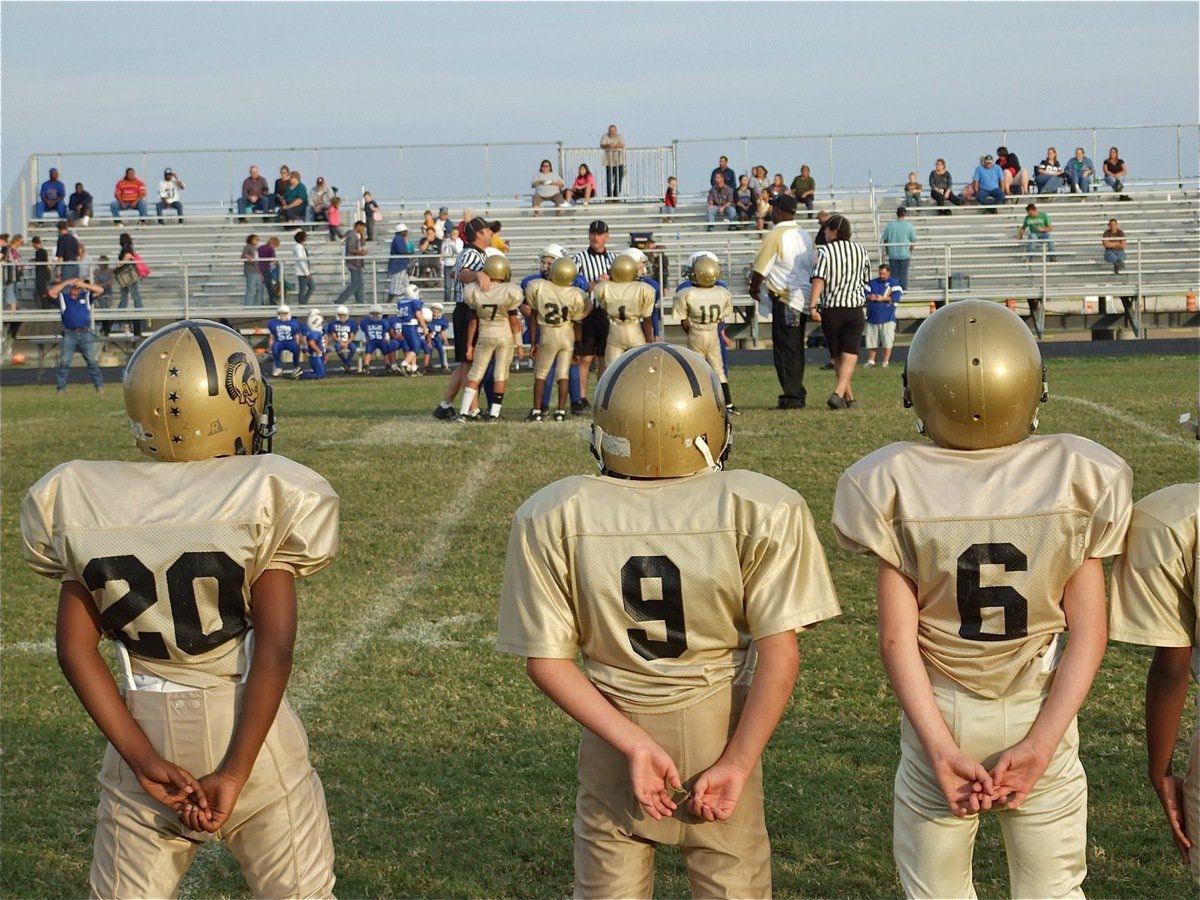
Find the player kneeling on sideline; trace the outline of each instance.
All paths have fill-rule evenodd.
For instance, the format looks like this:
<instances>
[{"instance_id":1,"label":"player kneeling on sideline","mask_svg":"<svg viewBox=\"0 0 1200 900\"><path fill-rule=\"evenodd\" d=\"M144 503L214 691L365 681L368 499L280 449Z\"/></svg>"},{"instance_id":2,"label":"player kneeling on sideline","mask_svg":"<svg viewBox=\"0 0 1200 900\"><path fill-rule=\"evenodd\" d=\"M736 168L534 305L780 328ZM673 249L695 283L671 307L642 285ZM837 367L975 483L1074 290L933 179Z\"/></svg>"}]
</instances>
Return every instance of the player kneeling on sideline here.
<instances>
[{"instance_id":1,"label":"player kneeling on sideline","mask_svg":"<svg viewBox=\"0 0 1200 900\"><path fill-rule=\"evenodd\" d=\"M527 673L539 688L584 727L579 753L580 782L575 817L575 897L652 897L656 845L677 844L685 856L694 896L770 897L770 847L764 818L761 755L785 708L797 678L799 653L795 632L841 613L810 511L801 495L772 479L750 471L722 471L732 435L716 375L699 355L657 342L627 351L597 384L591 443L602 475L568 477L542 489L517 510L509 537L496 648L527 658Z\"/></svg>"},{"instance_id":2,"label":"player kneeling on sideline","mask_svg":"<svg viewBox=\"0 0 1200 900\"><path fill-rule=\"evenodd\" d=\"M125 369L124 392L127 415L138 449L159 462L75 461L58 466L31 488L20 509L25 559L36 572L61 582L56 631L58 660L69 683L109 743L99 777L101 791L90 883L93 897L173 897L202 842L224 839L238 861L251 893L258 897L331 897L334 885L332 838L321 781L309 763L305 731L285 698L297 625L295 580L329 565L338 547L338 495L318 473L270 452L275 416L254 352L235 331L213 322L185 320L158 331L136 350ZM123 680L119 691L98 648L102 633L115 640Z\"/></svg>"},{"instance_id":3,"label":"player kneeling on sideline","mask_svg":"<svg viewBox=\"0 0 1200 900\"><path fill-rule=\"evenodd\" d=\"M492 282L486 291L473 282L464 289L464 299L472 313L468 326L466 351L467 359L471 364L457 421L466 421L490 361L494 361L494 383L493 400L487 416L489 422L499 421L510 367L516 344L520 341L521 327L518 308L523 298L521 290L509 282L511 268L506 257L497 253L487 257L482 270Z\"/></svg>"},{"instance_id":4,"label":"player kneeling on sideline","mask_svg":"<svg viewBox=\"0 0 1200 900\"><path fill-rule=\"evenodd\" d=\"M539 278L528 282L525 292L530 311L529 316L531 337L535 362L533 396L533 405L526 419L540 422L549 412L541 406L548 377L552 370L558 385L558 405L554 414L554 421L563 421L566 417L570 373L574 346L581 338L581 322L587 313L588 305L586 295L574 283L578 273L576 264L569 257L561 256L551 263L547 278Z\"/></svg>"},{"instance_id":5,"label":"player kneeling on sideline","mask_svg":"<svg viewBox=\"0 0 1200 900\"><path fill-rule=\"evenodd\" d=\"M738 412L732 401L721 349L721 339L718 332L720 324L733 316L732 297L727 288L716 285L721 273L719 262L707 255L695 259L690 276L691 286L675 295L674 311L687 335L687 347L703 356L719 377L724 404L729 412Z\"/></svg>"},{"instance_id":6,"label":"player kneeling on sideline","mask_svg":"<svg viewBox=\"0 0 1200 900\"><path fill-rule=\"evenodd\" d=\"M593 292L595 303L605 311L609 319L609 330L605 353L605 366L612 365L624 351L653 341L652 319L656 297L653 287L638 279L639 264L632 256L623 253L616 256L609 271L610 280L598 283Z\"/></svg>"},{"instance_id":7,"label":"player kneeling on sideline","mask_svg":"<svg viewBox=\"0 0 1200 900\"><path fill-rule=\"evenodd\" d=\"M1200 484L1186 483L1166 487L1145 497L1135 505L1124 552L1113 564L1110 638L1120 641L1156 647L1146 684L1145 715L1149 778L1165 813L1176 844L1198 887L1200 883L1200 760L1200 729L1193 732L1185 779L1173 774L1172 762L1180 721L1187 699L1194 649L1200 642L1200 584L1197 580L1196 564L1200 547ZM1185 415L1181 421L1200 437L1200 420Z\"/></svg>"},{"instance_id":8,"label":"player kneeling on sideline","mask_svg":"<svg viewBox=\"0 0 1200 900\"><path fill-rule=\"evenodd\" d=\"M1101 558L1119 553L1131 513L1131 470L1118 455L1089 440L1068 434L1031 437L1046 390L1039 348L1021 318L994 303L972 300L950 303L922 323L912 342L905 372L905 403L916 408L919 430L934 442L894 442L847 468L838 482L832 521L842 547L877 557L878 634L882 660L902 710L900 764L894 781L893 848L903 889L908 897L974 897L971 859L981 811L998 810L1013 897L1082 897L1087 851L1087 786L1078 751L1077 716L1106 648L1105 589Z\"/></svg>"}]
</instances>

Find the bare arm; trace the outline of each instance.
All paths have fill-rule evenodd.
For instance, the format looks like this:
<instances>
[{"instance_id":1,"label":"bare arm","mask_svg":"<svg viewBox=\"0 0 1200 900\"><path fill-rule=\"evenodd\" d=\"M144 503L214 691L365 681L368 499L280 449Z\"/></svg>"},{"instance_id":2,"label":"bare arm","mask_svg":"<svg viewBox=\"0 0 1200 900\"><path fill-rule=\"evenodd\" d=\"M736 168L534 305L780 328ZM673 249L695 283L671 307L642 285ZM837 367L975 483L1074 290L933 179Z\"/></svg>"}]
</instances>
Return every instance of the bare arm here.
<instances>
[{"instance_id":1,"label":"bare arm","mask_svg":"<svg viewBox=\"0 0 1200 900\"><path fill-rule=\"evenodd\" d=\"M255 626L253 656L240 711L225 755L215 771L201 778L200 782L211 802L211 808L194 816L182 816L190 827L215 832L226 822L251 772L267 735L276 717L291 672L297 619L294 575L286 570L268 569L251 586L251 601Z\"/></svg>"},{"instance_id":2,"label":"bare arm","mask_svg":"<svg viewBox=\"0 0 1200 900\"><path fill-rule=\"evenodd\" d=\"M928 757L951 812L958 818L991 808L992 778L982 765L961 752L936 703L929 678L921 658L917 638L919 613L915 583L889 563L880 561L877 574L878 622L878 638L882 660L894 691L906 716L916 732Z\"/></svg>"},{"instance_id":3,"label":"bare arm","mask_svg":"<svg viewBox=\"0 0 1200 900\"><path fill-rule=\"evenodd\" d=\"M703 772L696 781L689 807L692 813L709 821L728 819L733 813L746 783L752 774L787 705L796 681L799 665L799 650L794 632L788 631L764 637L755 642L758 662L746 703L733 734L717 762Z\"/></svg>"},{"instance_id":4,"label":"bare arm","mask_svg":"<svg viewBox=\"0 0 1200 900\"><path fill-rule=\"evenodd\" d=\"M1145 726L1148 756L1148 773L1151 784L1159 798L1171 828L1173 838L1186 865L1192 844L1186 835L1183 793L1183 779L1173 773L1172 762L1180 719L1186 703L1189 681L1192 647L1158 647L1155 652L1147 677L1145 701Z\"/></svg>"},{"instance_id":5,"label":"bare arm","mask_svg":"<svg viewBox=\"0 0 1200 900\"><path fill-rule=\"evenodd\" d=\"M207 800L201 786L191 774L161 757L128 710L98 649L101 633L99 613L90 594L81 583L63 582L60 590L56 629L56 645L59 664L65 676L91 718L132 770L142 787L154 800L177 811L190 803L201 809L207 809Z\"/></svg>"},{"instance_id":6,"label":"bare arm","mask_svg":"<svg viewBox=\"0 0 1200 900\"><path fill-rule=\"evenodd\" d=\"M528 658L527 673L537 686L561 708L583 726L596 734L627 758L635 797L649 815L657 820L670 815L676 806L671 789L681 789L680 778L675 764L669 755L647 732L620 713L599 691L570 659Z\"/></svg>"},{"instance_id":7,"label":"bare arm","mask_svg":"<svg viewBox=\"0 0 1200 900\"><path fill-rule=\"evenodd\" d=\"M1009 809L1018 808L1040 778L1067 730L1085 700L1106 648L1107 630L1104 575L1101 560L1090 557L1069 579L1064 589L1063 604L1070 636L1046 700L1026 737L1003 752L991 772L997 798Z\"/></svg>"}]
</instances>

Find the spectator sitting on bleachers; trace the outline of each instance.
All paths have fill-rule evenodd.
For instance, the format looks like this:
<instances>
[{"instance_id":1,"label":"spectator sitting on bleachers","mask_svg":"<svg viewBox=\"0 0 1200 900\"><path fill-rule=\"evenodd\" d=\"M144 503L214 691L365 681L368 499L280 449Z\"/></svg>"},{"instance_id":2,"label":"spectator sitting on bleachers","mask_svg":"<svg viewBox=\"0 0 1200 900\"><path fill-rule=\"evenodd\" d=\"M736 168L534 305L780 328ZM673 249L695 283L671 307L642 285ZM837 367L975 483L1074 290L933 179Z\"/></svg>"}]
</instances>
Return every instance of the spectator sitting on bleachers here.
<instances>
[{"instance_id":1,"label":"spectator sitting on bleachers","mask_svg":"<svg viewBox=\"0 0 1200 900\"><path fill-rule=\"evenodd\" d=\"M719 173L723 178L724 184L731 187L737 184L736 172L729 166L727 156L720 156L718 166L711 171L710 176L710 187L714 186L716 177Z\"/></svg>"},{"instance_id":2,"label":"spectator sitting on bleachers","mask_svg":"<svg viewBox=\"0 0 1200 900\"><path fill-rule=\"evenodd\" d=\"M250 165L248 177L243 180L240 197L238 199L238 212L241 216L251 210L260 213L266 213L269 208L268 192L269 188L267 180L261 175L258 166Z\"/></svg>"},{"instance_id":3,"label":"spectator sitting on bleachers","mask_svg":"<svg viewBox=\"0 0 1200 900\"><path fill-rule=\"evenodd\" d=\"M1003 187L1006 194L1027 194L1029 190L1029 174L1027 170L1021 167L1018 157L1003 146L999 146L996 152L996 166L1002 170Z\"/></svg>"},{"instance_id":4,"label":"spectator sitting on bleachers","mask_svg":"<svg viewBox=\"0 0 1200 900\"><path fill-rule=\"evenodd\" d=\"M946 166L944 159L938 158L935 163L935 167L929 175L929 184L931 197L939 208L944 207L947 201L955 205L962 205L965 201L963 197L954 193L952 189L953 179ZM939 209L939 215L949 215L951 210Z\"/></svg>"},{"instance_id":5,"label":"spectator sitting on bleachers","mask_svg":"<svg viewBox=\"0 0 1200 900\"><path fill-rule=\"evenodd\" d=\"M714 176L712 185L707 197L707 230L712 231L713 224L718 216L731 223L735 221L737 217L734 194L732 188L726 185L723 176L719 173Z\"/></svg>"},{"instance_id":6,"label":"spectator sitting on bleachers","mask_svg":"<svg viewBox=\"0 0 1200 900\"><path fill-rule=\"evenodd\" d=\"M542 159L539 169L530 183L533 190L532 200L533 216L540 215L539 207L543 202L550 201L557 207L562 207L566 205L565 187L564 181L553 169L553 165L549 159Z\"/></svg>"},{"instance_id":7,"label":"spectator sitting on bleachers","mask_svg":"<svg viewBox=\"0 0 1200 900\"><path fill-rule=\"evenodd\" d=\"M810 167L802 164L799 174L793 180L790 187L792 193L800 204L804 205L810 213L813 208L815 193L815 181L811 175Z\"/></svg>"},{"instance_id":8,"label":"spectator sitting on bleachers","mask_svg":"<svg viewBox=\"0 0 1200 900\"><path fill-rule=\"evenodd\" d=\"M1058 159L1056 148L1048 146L1046 157L1035 168L1035 182L1038 193L1057 193L1064 185L1063 169Z\"/></svg>"},{"instance_id":9,"label":"spectator sitting on bleachers","mask_svg":"<svg viewBox=\"0 0 1200 900\"><path fill-rule=\"evenodd\" d=\"M737 214L738 222L749 222L754 217L755 207L755 197L749 186L747 175L741 175L739 179L737 188L735 192L735 203Z\"/></svg>"},{"instance_id":10,"label":"spectator sitting on bleachers","mask_svg":"<svg viewBox=\"0 0 1200 900\"><path fill-rule=\"evenodd\" d=\"M992 155L985 155L980 158L980 163L975 170L972 182L972 188L976 200L983 205L998 205L1004 203L1005 195L1002 172L995 164Z\"/></svg>"},{"instance_id":11,"label":"spectator sitting on bleachers","mask_svg":"<svg viewBox=\"0 0 1200 900\"><path fill-rule=\"evenodd\" d=\"M280 168L280 176L275 182L274 189L269 201L270 206L270 210L276 210L282 207L285 202L285 193L290 183L290 167L283 164Z\"/></svg>"},{"instance_id":12,"label":"spectator sitting on bleachers","mask_svg":"<svg viewBox=\"0 0 1200 900\"><path fill-rule=\"evenodd\" d=\"M764 186L759 192L756 202L755 211L755 217L757 229L762 232L765 229L767 221L772 216L772 200L769 187Z\"/></svg>"},{"instance_id":13,"label":"spectator sitting on bleachers","mask_svg":"<svg viewBox=\"0 0 1200 900\"><path fill-rule=\"evenodd\" d=\"M70 221L79 223L84 226L88 225L94 213L93 209L94 201L93 196L86 191L82 183L76 183L75 192L71 194L67 204L67 216Z\"/></svg>"},{"instance_id":14,"label":"spectator sitting on bleachers","mask_svg":"<svg viewBox=\"0 0 1200 900\"><path fill-rule=\"evenodd\" d=\"M1124 180L1127 176L1127 168L1124 160L1120 158L1118 147L1110 147L1109 154L1102 164L1105 182L1115 193L1122 194L1124 186ZM1119 199L1128 200L1123 194Z\"/></svg>"},{"instance_id":15,"label":"spectator sitting on bleachers","mask_svg":"<svg viewBox=\"0 0 1200 900\"><path fill-rule=\"evenodd\" d=\"M1126 242L1124 232L1119 226L1117 219L1113 218L1108 221L1107 229L1102 233L1102 244L1104 248L1104 258L1106 262L1112 264L1114 274L1120 274L1125 265L1126 257Z\"/></svg>"},{"instance_id":16,"label":"spectator sitting on bleachers","mask_svg":"<svg viewBox=\"0 0 1200 900\"><path fill-rule=\"evenodd\" d=\"M905 196L904 201L905 206L911 208L919 208L921 204L921 195L923 188L917 177L917 172L909 172L908 179L904 187Z\"/></svg>"},{"instance_id":17,"label":"spectator sitting on bleachers","mask_svg":"<svg viewBox=\"0 0 1200 900\"><path fill-rule=\"evenodd\" d=\"M776 173L770 186L771 198L773 200L780 196L787 195L792 195L792 193L785 183L781 173Z\"/></svg>"},{"instance_id":18,"label":"spectator sitting on bleachers","mask_svg":"<svg viewBox=\"0 0 1200 900\"><path fill-rule=\"evenodd\" d=\"M115 226L120 226L120 214L122 210L135 209L140 217L144 218L147 214L145 183L136 177L135 171L132 167L126 169L124 177L117 182L114 191L114 200L110 205Z\"/></svg>"},{"instance_id":19,"label":"spectator sitting on bleachers","mask_svg":"<svg viewBox=\"0 0 1200 900\"><path fill-rule=\"evenodd\" d=\"M751 168L749 180L749 184L756 198L760 195L761 191L769 188L768 171L765 166L758 165Z\"/></svg>"},{"instance_id":20,"label":"spectator sitting on bleachers","mask_svg":"<svg viewBox=\"0 0 1200 900\"><path fill-rule=\"evenodd\" d=\"M292 171L289 175L289 183L284 192L283 202L279 212L280 219L287 222L302 222L306 220L308 201L308 192L306 186L302 183L300 171Z\"/></svg>"},{"instance_id":21,"label":"spectator sitting on bleachers","mask_svg":"<svg viewBox=\"0 0 1200 900\"><path fill-rule=\"evenodd\" d=\"M35 209L37 218L45 218L48 212L53 211L57 213L60 218L67 218L67 210L65 185L59 178L59 171L55 168L50 168L48 179L41 185Z\"/></svg>"},{"instance_id":22,"label":"spectator sitting on bleachers","mask_svg":"<svg viewBox=\"0 0 1200 900\"><path fill-rule=\"evenodd\" d=\"M1053 226L1045 212L1039 212L1035 204L1031 203L1026 206L1026 215L1017 233L1018 239L1025 237L1026 261L1031 262L1035 260L1036 242L1039 240L1047 242L1048 261L1055 262L1055 242L1053 236Z\"/></svg>"},{"instance_id":23,"label":"spectator sitting on bleachers","mask_svg":"<svg viewBox=\"0 0 1200 900\"><path fill-rule=\"evenodd\" d=\"M326 211L332 198L332 194L323 177L318 176L313 189L309 195L309 203L312 210L313 221L326 221Z\"/></svg>"},{"instance_id":24,"label":"spectator sitting on bleachers","mask_svg":"<svg viewBox=\"0 0 1200 900\"><path fill-rule=\"evenodd\" d=\"M587 206L596 193L596 181L587 164L582 162L579 167L577 176L571 189L571 200L576 201L582 201L583 205Z\"/></svg>"},{"instance_id":25,"label":"spectator sitting on bleachers","mask_svg":"<svg viewBox=\"0 0 1200 900\"><path fill-rule=\"evenodd\" d=\"M444 240L449 236L450 232L456 230L456 224L450 218L448 206L441 206L439 211L435 226L438 238Z\"/></svg>"},{"instance_id":26,"label":"spectator sitting on bleachers","mask_svg":"<svg viewBox=\"0 0 1200 900\"><path fill-rule=\"evenodd\" d=\"M156 203L156 212L159 224L165 224L163 214L166 209L170 208L176 210L179 220L179 224L183 225L183 209L179 194L187 188L180 178L168 167L164 172L163 180L158 184L158 191L159 199Z\"/></svg>"},{"instance_id":27,"label":"spectator sitting on bleachers","mask_svg":"<svg viewBox=\"0 0 1200 900\"><path fill-rule=\"evenodd\" d=\"M1091 182L1094 175L1094 165L1092 161L1087 155L1083 147L1077 147L1073 159L1069 160L1065 168L1067 180L1070 185L1072 193L1081 192L1087 194L1090 190Z\"/></svg>"}]
</instances>

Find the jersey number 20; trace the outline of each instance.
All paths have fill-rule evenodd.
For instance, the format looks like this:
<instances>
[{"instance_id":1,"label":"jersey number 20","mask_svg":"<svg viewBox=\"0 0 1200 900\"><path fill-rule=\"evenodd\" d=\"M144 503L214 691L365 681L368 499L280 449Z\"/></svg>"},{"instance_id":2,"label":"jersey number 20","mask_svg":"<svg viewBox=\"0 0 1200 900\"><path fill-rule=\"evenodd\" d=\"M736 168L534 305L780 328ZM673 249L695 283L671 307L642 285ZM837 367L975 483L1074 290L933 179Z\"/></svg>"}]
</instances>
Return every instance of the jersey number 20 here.
<instances>
[{"instance_id":1,"label":"jersey number 20","mask_svg":"<svg viewBox=\"0 0 1200 900\"><path fill-rule=\"evenodd\" d=\"M186 654L195 655L206 653L242 633L246 627L243 602L244 569L223 551L185 552L167 569L166 580L177 646ZM123 555L94 559L84 568L83 576L86 586L93 592L104 588L108 583L123 581L128 585L127 593L101 613L101 626L106 634L122 641L131 652L148 658L169 659L169 653L162 634L157 632L133 632L125 628L158 601L154 575L135 555ZM208 634L204 633L196 598L195 579L210 578L217 583L220 627Z\"/></svg>"}]
</instances>

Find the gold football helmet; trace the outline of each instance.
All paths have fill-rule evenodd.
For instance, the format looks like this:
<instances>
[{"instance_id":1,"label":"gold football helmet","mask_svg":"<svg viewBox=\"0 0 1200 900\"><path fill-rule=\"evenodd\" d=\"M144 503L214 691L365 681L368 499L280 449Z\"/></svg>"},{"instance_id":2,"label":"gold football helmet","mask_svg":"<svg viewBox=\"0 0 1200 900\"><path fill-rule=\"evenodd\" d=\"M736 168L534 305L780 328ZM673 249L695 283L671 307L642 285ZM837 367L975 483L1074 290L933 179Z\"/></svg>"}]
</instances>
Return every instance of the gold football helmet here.
<instances>
[{"instance_id":1,"label":"gold football helmet","mask_svg":"<svg viewBox=\"0 0 1200 900\"><path fill-rule=\"evenodd\" d=\"M712 287L721 276L721 267L717 260L708 256L702 256L696 259L692 267L690 278L692 284L699 287Z\"/></svg>"},{"instance_id":2,"label":"gold football helmet","mask_svg":"<svg viewBox=\"0 0 1200 900\"><path fill-rule=\"evenodd\" d=\"M1021 441L1036 429L1038 404L1047 400L1045 372L1037 344L1024 322L1008 309L989 301L967 300L947 304L920 325L911 345L903 377L905 406L916 408L919 431L944 448L971 450L1005 446Z\"/></svg>"},{"instance_id":3,"label":"gold football helmet","mask_svg":"<svg viewBox=\"0 0 1200 900\"><path fill-rule=\"evenodd\" d=\"M609 276L615 282L634 282L638 276L638 263L630 256L622 254L616 256L610 267Z\"/></svg>"},{"instance_id":4,"label":"gold football helmet","mask_svg":"<svg viewBox=\"0 0 1200 900\"><path fill-rule=\"evenodd\" d=\"M504 255L498 253L487 257L484 264L483 271L493 282L508 282L511 276L511 267L509 262Z\"/></svg>"},{"instance_id":5,"label":"gold football helmet","mask_svg":"<svg viewBox=\"0 0 1200 900\"><path fill-rule=\"evenodd\" d=\"M139 449L147 455L162 461L192 461L218 457L270 452L275 426L270 386L264 381L253 349L235 330L208 320L183 320L160 330L142 344L131 356L124 375L124 396L129 424Z\"/></svg>"},{"instance_id":6,"label":"gold football helmet","mask_svg":"<svg viewBox=\"0 0 1200 900\"><path fill-rule=\"evenodd\" d=\"M666 478L688 476L704 469L721 469L731 448L731 429L718 376L702 357L693 351L663 343L652 343L625 352L602 376L597 386L591 441L592 450L603 473L632 478Z\"/></svg>"},{"instance_id":7,"label":"gold football helmet","mask_svg":"<svg viewBox=\"0 0 1200 900\"><path fill-rule=\"evenodd\" d=\"M564 287L572 285L578 275L578 268L575 262L569 257L564 256L554 260L550 268L549 278L554 284Z\"/></svg>"}]
</instances>

